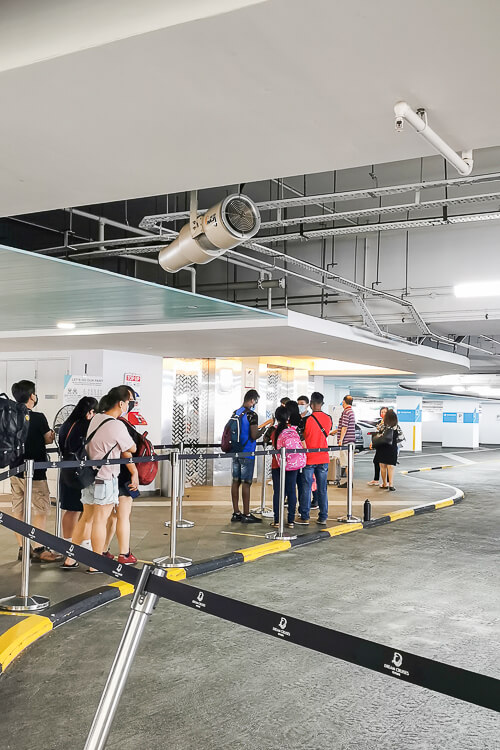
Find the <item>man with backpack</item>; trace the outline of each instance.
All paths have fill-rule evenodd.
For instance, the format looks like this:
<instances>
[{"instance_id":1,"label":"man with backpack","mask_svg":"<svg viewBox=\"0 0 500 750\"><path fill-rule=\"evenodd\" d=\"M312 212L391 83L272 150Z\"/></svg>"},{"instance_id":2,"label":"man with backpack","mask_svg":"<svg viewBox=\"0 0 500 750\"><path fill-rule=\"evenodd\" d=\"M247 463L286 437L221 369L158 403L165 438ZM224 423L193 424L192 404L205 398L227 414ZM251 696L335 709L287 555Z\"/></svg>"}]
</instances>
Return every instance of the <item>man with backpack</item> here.
<instances>
[{"instance_id":1,"label":"man with backpack","mask_svg":"<svg viewBox=\"0 0 500 750\"><path fill-rule=\"evenodd\" d=\"M38 402L35 383L28 380L22 380L12 386L12 395L17 403L25 405L29 413L29 426L23 453L15 463L17 467L27 459L37 462L47 462L46 446L53 443L55 435L50 428L46 418L43 413L33 411ZM34 469L32 488L32 525L45 531L48 516L50 511L50 494L46 476L46 469ZM26 480L20 476L12 476L11 480L12 506L12 515L20 520L24 518L25 486ZM46 563L57 562L63 560L61 556L42 546L31 549L31 562ZM19 545L18 560L22 560L22 536L15 534Z\"/></svg>"},{"instance_id":2,"label":"man with backpack","mask_svg":"<svg viewBox=\"0 0 500 750\"><path fill-rule=\"evenodd\" d=\"M332 420L330 416L322 411L324 400L323 395L317 391L311 394L310 404L311 412L305 423L303 437L305 447L309 449L323 449L325 450L307 454L307 463L302 472L302 480L299 486L299 511L300 517L295 522L300 525L309 525L312 483L315 476L317 484L317 500L319 507L319 512L317 523L325 527L328 513L327 478L329 461L328 444L327 438L332 429Z\"/></svg>"},{"instance_id":3,"label":"man with backpack","mask_svg":"<svg viewBox=\"0 0 500 750\"><path fill-rule=\"evenodd\" d=\"M257 413L254 411L259 399L258 391L251 389L245 395L243 405L235 411L226 426L225 435L230 434L230 452L254 452L256 448L256 441L263 433L264 429L259 430ZM254 456L239 458L233 457L232 464L232 479L231 494L233 507L232 522L253 523L261 523L263 520L250 513L250 492L253 479L255 460ZM243 513L239 509L239 491L241 485L242 492Z\"/></svg>"}]
</instances>

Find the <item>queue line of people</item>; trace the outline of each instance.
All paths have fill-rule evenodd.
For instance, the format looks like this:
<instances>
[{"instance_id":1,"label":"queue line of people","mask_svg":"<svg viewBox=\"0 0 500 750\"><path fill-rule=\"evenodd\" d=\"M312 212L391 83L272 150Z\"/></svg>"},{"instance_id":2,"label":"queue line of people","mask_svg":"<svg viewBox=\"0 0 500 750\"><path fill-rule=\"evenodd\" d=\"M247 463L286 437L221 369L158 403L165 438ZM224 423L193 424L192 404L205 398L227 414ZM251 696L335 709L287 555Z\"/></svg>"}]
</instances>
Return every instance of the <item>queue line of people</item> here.
<instances>
[{"instance_id":1,"label":"queue line of people","mask_svg":"<svg viewBox=\"0 0 500 750\"><path fill-rule=\"evenodd\" d=\"M135 564L137 559L130 550L130 517L133 498L139 496L139 479L136 464L104 465L96 470L95 482L82 490L74 480L74 472L70 469L62 469L60 473L59 495L62 511L62 533L65 540L88 548L114 559L108 548L116 532L119 549L118 562L125 564ZM111 389L100 401L90 397L83 397L61 427L58 436L59 450L63 459L71 460L84 445L88 457L95 460L122 458L131 458L136 451L133 427L124 419L135 404L136 394L127 386L121 385ZM36 386L32 381L22 380L12 386L12 393L15 400L26 405L30 416L24 454L19 460L19 464L28 459L45 463L47 446L55 441L55 432L50 429L44 413L32 411L37 404ZM45 469L35 469L32 490L33 522L36 527L45 530L50 508L50 496ZM44 547L33 547L30 554L32 562L59 563L64 571L79 568L79 563ZM11 480L12 512L16 518L23 519L26 488L25 478L13 476ZM22 558L22 538L16 534L19 546L18 559ZM89 568L88 574L98 573L97 569Z\"/></svg>"}]
</instances>

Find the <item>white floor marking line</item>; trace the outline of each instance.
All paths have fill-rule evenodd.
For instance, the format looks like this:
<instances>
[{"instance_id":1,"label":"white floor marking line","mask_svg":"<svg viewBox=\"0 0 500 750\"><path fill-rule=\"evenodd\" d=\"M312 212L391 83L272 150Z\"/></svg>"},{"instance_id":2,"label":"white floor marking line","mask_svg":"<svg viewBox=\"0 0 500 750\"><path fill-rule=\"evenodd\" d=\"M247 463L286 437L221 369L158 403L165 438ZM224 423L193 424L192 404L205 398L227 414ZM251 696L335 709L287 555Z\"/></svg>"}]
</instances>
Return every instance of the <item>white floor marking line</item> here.
<instances>
[{"instance_id":1,"label":"white floor marking line","mask_svg":"<svg viewBox=\"0 0 500 750\"><path fill-rule=\"evenodd\" d=\"M453 461L458 461L459 463L468 464L474 464L478 462L474 461L473 461L467 458L460 456L456 453L443 453L442 455L448 458Z\"/></svg>"}]
</instances>

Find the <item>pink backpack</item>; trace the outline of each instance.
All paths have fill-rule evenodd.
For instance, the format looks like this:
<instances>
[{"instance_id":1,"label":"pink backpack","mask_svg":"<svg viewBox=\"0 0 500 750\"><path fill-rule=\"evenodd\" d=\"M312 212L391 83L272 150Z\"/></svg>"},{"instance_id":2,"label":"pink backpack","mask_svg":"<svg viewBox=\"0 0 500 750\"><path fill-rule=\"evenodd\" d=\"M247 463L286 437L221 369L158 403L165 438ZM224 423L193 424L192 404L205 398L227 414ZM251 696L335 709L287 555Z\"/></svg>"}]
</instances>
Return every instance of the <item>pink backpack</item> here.
<instances>
[{"instance_id":1,"label":"pink backpack","mask_svg":"<svg viewBox=\"0 0 500 750\"><path fill-rule=\"evenodd\" d=\"M303 448L301 441L296 429L297 428L289 427L282 431L278 438L277 445L277 449L284 447L288 449L298 449ZM306 466L307 458L306 453L292 453L286 456L286 471L300 470ZM280 456L277 455L278 463L280 463Z\"/></svg>"}]
</instances>

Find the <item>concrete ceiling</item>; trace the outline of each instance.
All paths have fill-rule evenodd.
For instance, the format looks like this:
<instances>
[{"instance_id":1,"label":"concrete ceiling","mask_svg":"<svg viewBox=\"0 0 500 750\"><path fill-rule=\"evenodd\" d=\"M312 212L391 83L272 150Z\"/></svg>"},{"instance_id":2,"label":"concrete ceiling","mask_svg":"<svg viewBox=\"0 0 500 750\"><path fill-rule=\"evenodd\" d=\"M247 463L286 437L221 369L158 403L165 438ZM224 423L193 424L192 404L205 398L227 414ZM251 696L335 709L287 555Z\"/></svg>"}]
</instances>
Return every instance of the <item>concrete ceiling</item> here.
<instances>
[{"instance_id":1,"label":"concrete ceiling","mask_svg":"<svg viewBox=\"0 0 500 750\"><path fill-rule=\"evenodd\" d=\"M413 158L433 153L411 129L394 133L393 104L404 98L414 107L425 106L432 126L457 149L486 147L499 144L500 99L495 96L500 59L498 36L500 5L489 0L409 3L393 0L368 3L364 0L270 0L256 4L239 2L183 3L142 2L134 16L132 0L95 0L40 3L10 0L0 48L0 91L3 113L0 123L0 216L291 175ZM210 6L211 12L234 11L191 20L207 13L203 6Z\"/></svg>"}]
</instances>

